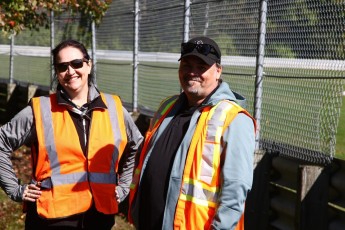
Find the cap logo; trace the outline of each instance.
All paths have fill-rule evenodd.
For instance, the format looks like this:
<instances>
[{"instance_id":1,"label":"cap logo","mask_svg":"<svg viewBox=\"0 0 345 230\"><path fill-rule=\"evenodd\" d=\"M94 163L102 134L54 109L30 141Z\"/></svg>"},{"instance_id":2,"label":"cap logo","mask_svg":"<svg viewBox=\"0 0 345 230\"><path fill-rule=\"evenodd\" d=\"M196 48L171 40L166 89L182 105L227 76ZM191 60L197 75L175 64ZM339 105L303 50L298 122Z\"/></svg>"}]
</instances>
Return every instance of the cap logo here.
<instances>
[{"instance_id":1,"label":"cap logo","mask_svg":"<svg viewBox=\"0 0 345 230\"><path fill-rule=\"evenodd\" d=\"M203 44L203 41L201 40L197 40L199 41L195 41L195 44L199 44L197 45L202 44Z\"/></svg>"}]
</instances>

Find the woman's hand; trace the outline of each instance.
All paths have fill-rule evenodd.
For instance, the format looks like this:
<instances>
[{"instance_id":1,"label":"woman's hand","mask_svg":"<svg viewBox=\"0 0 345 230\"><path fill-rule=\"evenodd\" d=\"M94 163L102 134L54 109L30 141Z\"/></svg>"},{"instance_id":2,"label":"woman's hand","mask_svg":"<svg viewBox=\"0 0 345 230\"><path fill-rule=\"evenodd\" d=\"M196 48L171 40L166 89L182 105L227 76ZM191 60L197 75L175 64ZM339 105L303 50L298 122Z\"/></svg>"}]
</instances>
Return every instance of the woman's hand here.
<instances>
[{"instance_id":1,"label":"woman's hand","mask_svg":"<svg viewBox=\"0 0 345 230\"><path fill-rule=\"evenodd\" d=\"M120 203L120 199L117 189L115 189L115 196L117 203Z\"/></svg>"},{"instance_id":2,"label":"woman's hand","mask_svg":"<svg viewBox=\"0 0 345 230\"><path fill-rule=\"evenodd\" d=\"M40 196L43 193L40 191L40 187L39 187L34 184L29 184L24 190L22 200L23 198L23 201L35 202Z\"/></svg>"}]
</instances>

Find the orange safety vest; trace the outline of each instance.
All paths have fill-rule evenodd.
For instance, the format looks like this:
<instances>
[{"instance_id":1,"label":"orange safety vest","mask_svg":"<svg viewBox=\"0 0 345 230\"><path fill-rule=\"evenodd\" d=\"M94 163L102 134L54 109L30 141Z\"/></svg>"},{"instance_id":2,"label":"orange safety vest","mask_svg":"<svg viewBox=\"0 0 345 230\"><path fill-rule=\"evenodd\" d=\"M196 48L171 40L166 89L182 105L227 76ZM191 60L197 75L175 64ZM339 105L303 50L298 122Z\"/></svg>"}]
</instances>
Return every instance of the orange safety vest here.
<instances>
[{"instance_id":1,"label":"orange safety vest","mask_svg":"<svg viewBox=\"0 0 345 230\"><path fill-rule=\"evenodd\" d=\"M194 133L199 135L193 135L193 137L188 152L184 169L180 193L175 212L174 223L174 229L209 229L217 208L217 198L221 189L220 166L221 138L225 129L228 127L237 114L241 112L246 114L254 120L247 111L235 103L230 101L225 100L220 102L215 107L204 107L200 117L196 129ZM145 157L148 151L148 145L154 133L172 108L176 98L175 96L164 101L152 121L149 131L147 132L145 141L138 166L135 170L130 194L130 208L137 191L142 168ZM244 214L243 214L237 225L236 230L244 229ZM130 221L133 221L130 215L129 216Z\"/></svg>"},{"instance_id":2,"label":"orange safety vest","mask_svg":"<svg viewBox=\"0 0 345 230\"><path fill-rule=\"evenodd\" d=\"M87 211L91 207L93 199L97 211L107 214L115 214L118 210L118 205L115 198L115 190L117 178L117 173L118 162L124 150L127 141L122 106L120 99L116 96L101 93L102 98L106 103L108 109L95 109L92 113L92 121L90 125L90 130L87 147L88 151L87 158L83 153L75 126L66 107L57 104L56 94L53 94L48 97L41 97L33 98L32 102L38 142L38 149L33 154L34 170L33 180L42 183L42 187L50 184L47 189L42 189L42 194L37 201L37 211L40 216L47 218L59 218L69 216Z\"/></svg>"}]
</instances>

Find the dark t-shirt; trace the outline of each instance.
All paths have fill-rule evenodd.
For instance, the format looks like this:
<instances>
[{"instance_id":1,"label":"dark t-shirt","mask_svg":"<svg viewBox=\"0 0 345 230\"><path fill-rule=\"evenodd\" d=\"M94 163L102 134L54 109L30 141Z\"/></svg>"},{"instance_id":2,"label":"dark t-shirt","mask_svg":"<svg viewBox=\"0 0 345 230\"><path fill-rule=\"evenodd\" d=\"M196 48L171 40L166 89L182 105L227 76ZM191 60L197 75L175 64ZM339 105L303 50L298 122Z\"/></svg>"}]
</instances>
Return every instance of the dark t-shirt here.
<instances>
[{"instance_id":1,"label":"dark t-shirt","mask_svg":"<svg viewBox=\"0 0 345 230\"><path fill-rule=\"evenodd\" d=\"M157 141L153 149L141 181L140 194L139 226L141 230L143 229L158 230L162 229L162 224L168 186L170 175L176 152L188 128L191 117L196 108L188 108L185 105L178 114L170 122Z\"/></svg>"}]
</instances>

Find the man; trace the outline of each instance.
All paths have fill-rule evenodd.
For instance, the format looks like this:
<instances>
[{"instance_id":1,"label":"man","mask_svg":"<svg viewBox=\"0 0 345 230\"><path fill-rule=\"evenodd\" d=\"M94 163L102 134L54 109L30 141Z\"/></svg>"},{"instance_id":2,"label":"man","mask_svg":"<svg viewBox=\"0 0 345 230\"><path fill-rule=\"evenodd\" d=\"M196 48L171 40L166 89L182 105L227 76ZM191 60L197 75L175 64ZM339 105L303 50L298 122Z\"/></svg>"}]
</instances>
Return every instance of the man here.
<instances>
[{"instance_id":1,"label":"man","mask_svg":"<svg viewBox=\"0 0 345 230\"><path fill-rule=\"evenodd\" d=\"M206 37L196 37L181 45L181 54L179 70L179 79L183 92L178 96L170 97L163 101L152 120L139 156L131 187L129 220L139 229L241 229L244 221L240 219L244 211L244 205L248 191L251 189L253 173L253 162L255 135L255 121L239 104L244 103L244 98L232 92L227 83L221 81L221 52L215 41Z\"/></svg>"}]
</instances>

